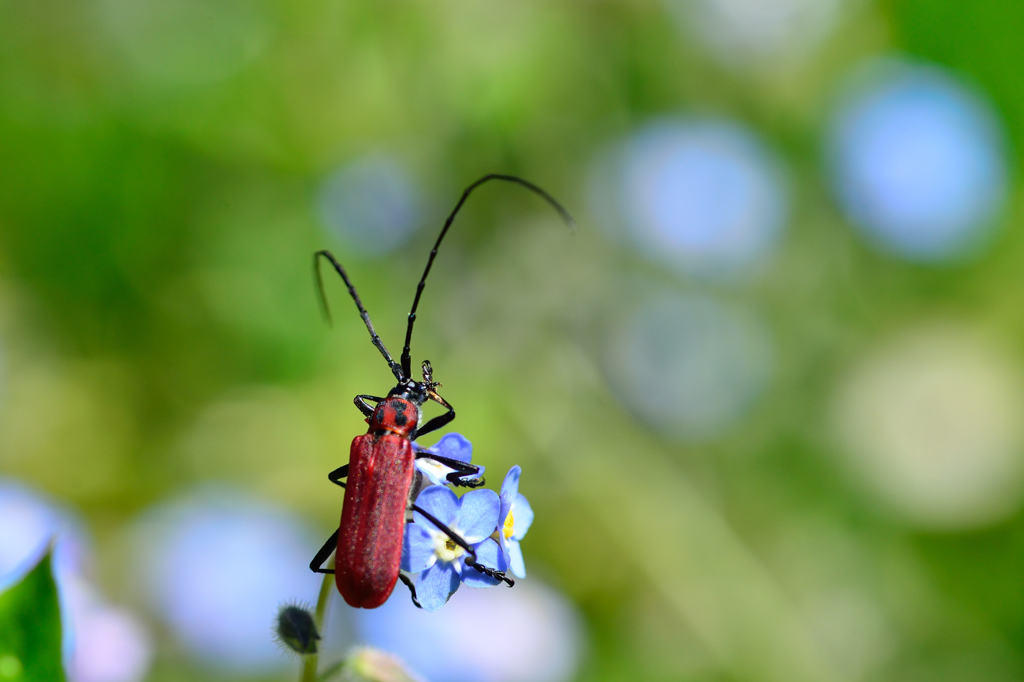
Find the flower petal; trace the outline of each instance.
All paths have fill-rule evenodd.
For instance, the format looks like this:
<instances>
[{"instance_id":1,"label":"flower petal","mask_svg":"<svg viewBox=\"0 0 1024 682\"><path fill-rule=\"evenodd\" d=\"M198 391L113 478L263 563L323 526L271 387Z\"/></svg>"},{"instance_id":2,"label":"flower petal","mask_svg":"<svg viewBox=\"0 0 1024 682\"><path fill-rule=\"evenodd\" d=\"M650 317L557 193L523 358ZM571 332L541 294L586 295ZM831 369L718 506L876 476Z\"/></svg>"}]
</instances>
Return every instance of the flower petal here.
<instances>
[{"instance_id":1,"label":"flower petal","mask_svg":"<svg viewBox=\"0 0 1024 682\"><path fill-rule=\"evenodd\" d=\"M458 528L464 539L471 544L479 543L494 532L497 527L500 503L498 496L494 491L486 489L477 489L469 492L462 496L460 502L461 508L459 514Z\"/></svg>"},{"instance_id":2,"label":"flower petal","mask_svg":"<svg viewBox=\"0 0 1024 682\"><path fill-rule=\"evenodd\" d=\"M428 457L422 457L415 460L416 469L426 476L431 485L444 485L448 474L455 470Z\"/></svg>"},{"instance_id":3,"label":"flower petal","mask_svg":"<svg viewBox=\"0 0 1024 682\"><path fill-rule=\"evenodd\" d=\"M459 515L459 500L453 492L442 485L426 487L417 498L416 505L433 516L442 523L451 527ZM430 530L436 530L436 525L418 512L414 512L414 518L416 523Z\"/></svg>"},{"instance_id":4,"label":"flower petal","mask_svg":"<svg viewBox=\"0 0 1024 682\"><path fill-rule=\"evenodd\" d=\"M518 490L521 469L519 465L514 465L507 474L503 482L500 495L501 503L499 523L504 525L508 512L515 500Z\"/></svg>"},{"instance_id":5,"label":"flower petal","mask_svg":"<svg viewBox=\"0 0 1024 682\"><path fill-rule=\"evenodd\" d=\"M435 611L442 607L459 587L459 579L454 567L451 563L440 562L435 564L421 573L417 582L417 598L424 610L429 611Z\"/></svg>"},{"instance_id":6,"label":"flower petal","mask_svg":"<svg viewBox=\"0 0 1024 682\"><path fill-rule=\"evenodd\" d=\"M514 521L512 539L517 541L522 539L525 536L531 525L534 517L534 513L527 499L521 494L517 494L516 498L512 505L513 517Z\"/></svg>"},{"instance_id":7,"label":"flower petal","mask_svg":"<svg viewBox=\"0 0 1024 682\"><path fill-rule=\"evenodd\" d=\"M507 571L507 564L498 547L497 543L489 538L475 548L477 560L481 565L501 571ZM500 584L499 580L492 578L470 566L464 566L462 572L462 582L471 587L477 588L490 587Z\"/></svg>"},{"instance_id":8,"label":"flower petal","mask_svg":"<svg viewBox=\"0 0 1024 682\"><path fill-rule=\"evenodd\" d=\"M526 578L526 570L521 548L519 542L514 540L509 542L507 547L508 553L508 559L511 572L518 578Z\"/></svg>"},{"instance_id":9,"label":"flower petal","mask_svg":"<svg viewBox=\"0 0 1024 682\"><path fill-rule=\"evenodd\" d=\"M472 446L468 439L458 433L448 433L436 444L428 448L423 447L414 442L413 446L416 451L427 455L416 459L416 468L420 471L435 485L441 485L450 484L446 477L456 470L433 459L429 455L435 455L467 463L471 462ZM471 480L483 477L485 467L479 466L477 472L471 476L463 476L463 480Z\"/></svg>"},{"instance_id":10,"label":"flower petal","mask_svg":"<svg viewBox=\"0 0 1024 682\"><path fill-rule=\"evenodd\" d=\"M447 479L448 475L453 473L457 470L427 456L416 459L416 469L426 476L431 485L449 485L452 483ZM469 481L479 479L483 477L486 467L477 465L475 474L466 473L459 476L462 481Z\"/></svg>"},{"instance_id":11,"label":"flower petal","mask_svg":"<svg viewBox=\"0 0 1024 682\"><path fill-rule=\"evenodd\" d=\"M440 439L438 443L429 450L435 454L467 463L471 461L472 447L470 441L460 434L456 433L448 433Z\"/></svg>"},{"instance_id":12,"label":"flower petal","mask_svg":"<svg viewBox=\"0 0 1024 682\"><path fill-rule=\"evenodd\" d=\"M402 561L401 569L413 573L418 573L430 567L436 560L433 539L430 533L423 528L413 523L406 523L403 541Z\"/></svg>"}]
</instances>

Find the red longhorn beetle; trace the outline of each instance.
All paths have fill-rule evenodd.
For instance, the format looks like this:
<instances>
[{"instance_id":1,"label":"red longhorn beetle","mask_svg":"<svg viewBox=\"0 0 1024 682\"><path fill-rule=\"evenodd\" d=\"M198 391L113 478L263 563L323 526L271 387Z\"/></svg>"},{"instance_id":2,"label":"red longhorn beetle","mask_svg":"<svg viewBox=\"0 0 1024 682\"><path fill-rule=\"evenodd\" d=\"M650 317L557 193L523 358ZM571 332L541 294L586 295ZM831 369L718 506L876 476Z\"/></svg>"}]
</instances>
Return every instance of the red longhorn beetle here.
<instances>
[{"instance_id":1,"label":"red longhorn beetle","mask_svg":"<svg viewBox=\"0 0 1024 682\"><path fill-rule=\"evenodd\" d=\"M311 560L310 569L318 573L334 573L337 588L347 603L353 607L376 608L388 600L399 577L409 587L414 603L419 607L413 582L400 571L404 528L408 509L419 512L468 553L467 565L510 586L515 583L502 572L479 564L474 550L466 541L438 520L411 503L416 458L428 457L455 470L446 477L455 486L475 487L483 484L478 467L430 453L414 451L412 440L443 427L455 418L455 410L434 390L441 385L433 380L430 361L422 362L422 381L415 381L411 374L410 345L418 304L439 247L461 207L475 188L493 179L514 182L545 198L572 228L574 221L567 211L545 191L522 178L491 173L468 186L446 220L430 254L409 313L401 364L395 362L375 331L368 314L342 265L326 249L314 253L314 266L324 312L329 315L320 269L321 258L326 258L344 281L376 348L386 360L398 383L385 398L358 394L353 401L369 422L368 432L352 440L349 463L329 473L329 481L346 488L340 526ZM419 427L422 405L430 399L448 410ZM322 568L323 563L336 551L335 570Z\"/></svg>"}]
</instances>

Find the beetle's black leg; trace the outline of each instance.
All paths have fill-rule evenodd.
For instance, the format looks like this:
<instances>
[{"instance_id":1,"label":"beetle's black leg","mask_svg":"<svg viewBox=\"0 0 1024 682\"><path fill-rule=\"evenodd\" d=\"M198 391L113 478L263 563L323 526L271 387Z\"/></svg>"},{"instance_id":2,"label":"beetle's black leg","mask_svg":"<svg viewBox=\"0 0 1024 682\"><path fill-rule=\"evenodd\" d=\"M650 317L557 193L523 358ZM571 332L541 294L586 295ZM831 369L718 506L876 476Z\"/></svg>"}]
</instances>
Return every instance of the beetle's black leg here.
<instances>
[{"instance_id":1,"label":"beetle's black leg","mask_svg":"<svg viewBox=\"0 0 1024 682\"><path fill-rule=\"evenodd\" d=\"M514 586L514 580L506 576L505 572L490 568L478 563L475 550L460 536L449 528L435 517L416 505L412 505L412 510L421 514L458 545L471 557L465 561L467 565L488 576L506 583L510 587Z\"/></svg>"},{"instance_id":2,"label":"beetle's black leg","mask_svg":"<svg viewBox=\"0 0 1024 682\"><path fill-rule=\"evenodd\" d=\"M415 432L413 440L443 427L455 419L455 410L451 410L445 414L433 418Z\"/></svg>"},{"instance_id":3,"label":"beetle's black leg","mask_svg":"<svg viewBox=\"0 0 1024 682\"><path fill-rule=\"evenodd\" d=\"M329 480L344 489L347 485L339 479L347 478L348 474L349 465L347 464L331 472L328 475Z\"/></svg>"},{"instance_id":4,"label":"beetle's black leg","mask_svg":"<svg viewBox=\"0 0 1024 682\"><path fill-rule=\"evenodd\" d=\"M466 562L467 565L492 578L500 581L506 583L509 587L513 587L515 583L513 579L506 576L505 572L492 569L476 562L475 557L475 553L472 553L473 559L468 559Z\"/></svg>"},{"instance_id":5,"label":"beetle's black leg","mask_svg":"<svg viewBox=\"0 0 1024 682\"><path fill-rule=\"evenodd\" d=\"M357 395L354 399L354 403L363 415L369 417L375 409L367 403L367 400L379 403L386 399L369 395Z\"/></svg>"},{"instance_id":6,"label":"beetle's black leg","mask_svg":"<svg viewBox=\"0 0 1024 682\"><path fill-rule=\"evenodd\" d=\"M415 454L415 459L431 459L456 470L446 476L446 480L453 485L472 488L476 488L485 484L485 480L481 477L477 477L480 471L480 467L446 457L435 455L429 452L420 451Z\"/></svg>"},{"instance_id":7,"label":"beetle's black leg","mask_svg":"<svg viewBox=\"0 0 1024 682\"><path fill-rule=\"evenodd\" d=\"M335 531L316 554L308 566L313 572L323 574L335 574L334 569L326 569L322 567L324 563L337 548L337 540L340 529Z\"/></svg>"},{"instance_id":8,"label":"beetle's black leg","mask_svg":"<svg viewBox=\"0 0 1024 682\"><path fill-rule=\"evenodd\" d=\"M410 578L403 572L399 572L399 579L407 586L411 593L411 598L415 607L422 609L422 607L417 598L416 589L414 584Z\"/></svg>"},{"instance_id":9,"label":"beetle's black leg","mask_svg":"<svg viewBox=\"0 0 1024 682\"><path fill-rule=\"evenodd\" d=\"M333 569L323 569L322 565L326 561L337 546L337 538L341 529L337 529L323 546L316 554L310 564L310 568L313 572L331 574L335 572ZM347 478L349 465L347 464L329 473L328 477L331 482L344 488L346 487L344 482L339 479Z\"/></svg>"},{"instance_id":10,"label":"beetle's black leg","mask_svg":"<svg viewBox=\"0 0 1024 682\"><path fill-rule=\"evenodd\" d=\"M445 414L432 418L416 431L410 439L415 440L421 436L441 428L454 420L455 416L454 408L442 398L435 393L431 392L428 398L439 403L448 410Z\"/></svg>"}]
</instances>

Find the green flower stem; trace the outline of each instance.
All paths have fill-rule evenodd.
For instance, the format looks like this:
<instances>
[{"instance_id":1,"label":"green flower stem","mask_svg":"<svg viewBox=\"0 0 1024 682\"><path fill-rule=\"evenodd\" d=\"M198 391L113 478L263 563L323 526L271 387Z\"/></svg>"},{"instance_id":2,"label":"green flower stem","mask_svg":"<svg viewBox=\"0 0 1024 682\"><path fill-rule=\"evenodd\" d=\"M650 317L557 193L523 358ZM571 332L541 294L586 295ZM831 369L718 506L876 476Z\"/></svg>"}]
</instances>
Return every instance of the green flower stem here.
<instances>
[{"instance_id":1,"label":"green flower stem","mask_svg":"<svg viewBox=\"0 0 1024 682\"><path fill-rule=\"evenodd\" d=\"M317 633L322 633L325 614L333 591L334 581L334 574L325 574L322 582L314 615L314 621ZM304 656L300 682L317 682L318 652Z\"/></svg>"}]
</instances>

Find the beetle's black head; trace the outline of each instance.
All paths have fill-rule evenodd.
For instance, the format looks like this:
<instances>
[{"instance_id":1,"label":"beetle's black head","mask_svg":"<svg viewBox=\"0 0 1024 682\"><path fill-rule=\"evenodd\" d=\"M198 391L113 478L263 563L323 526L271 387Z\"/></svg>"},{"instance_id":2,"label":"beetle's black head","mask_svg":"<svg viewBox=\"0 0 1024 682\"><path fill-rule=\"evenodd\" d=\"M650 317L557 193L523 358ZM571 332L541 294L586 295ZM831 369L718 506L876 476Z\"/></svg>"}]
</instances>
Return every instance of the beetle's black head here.
<instances>
[{"instance_id":1,"label":"beetle's black head","mask_svg":"<svg viewBox=\"0 0 1024 682\"><path fill-rule=\"evenodd\" d=\"M396 396L407 400L419 406L427 401L438 397L434 390L442 384L432 381L432 368L429 361L423 361L422 366L423 381L416 381L410 378L400 383L388 393L389 397Z\"/></svg>"},{"instance_id":2,"label":"beetle's black head","mask_svg":"<svg viewBox=\"0 0 1024 682\"><path fill-rule=\"evenodd\" d=\"M423 404L428 398L427 388L423 382L418 382L411 379L399 384L390 391L388 397L400 397L413 403L418 406Z\"/></svg>"}]
</instances>

